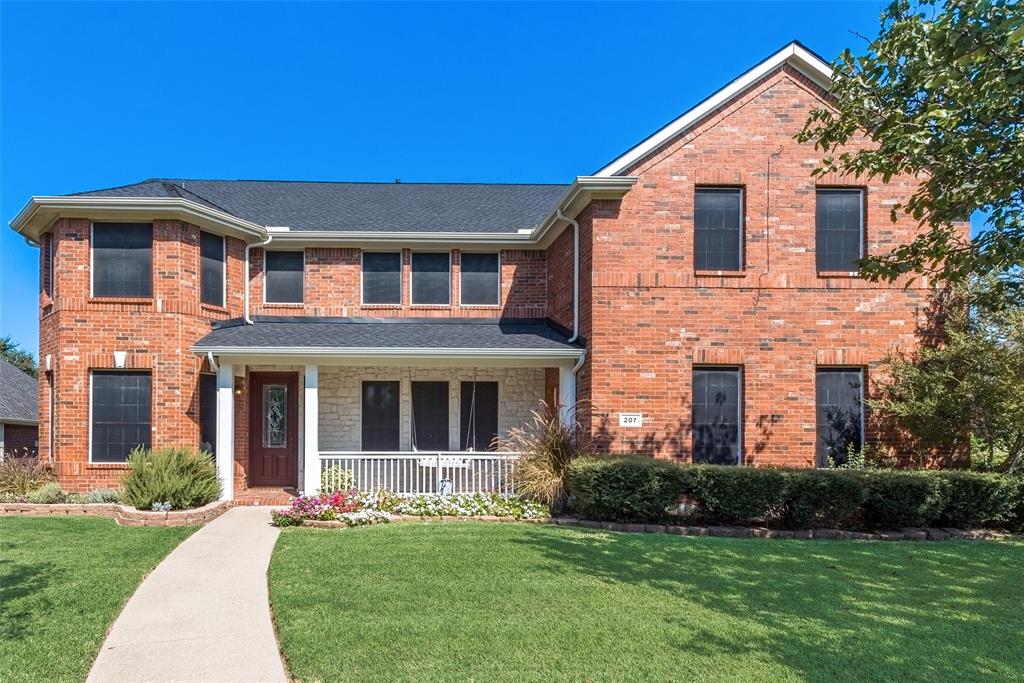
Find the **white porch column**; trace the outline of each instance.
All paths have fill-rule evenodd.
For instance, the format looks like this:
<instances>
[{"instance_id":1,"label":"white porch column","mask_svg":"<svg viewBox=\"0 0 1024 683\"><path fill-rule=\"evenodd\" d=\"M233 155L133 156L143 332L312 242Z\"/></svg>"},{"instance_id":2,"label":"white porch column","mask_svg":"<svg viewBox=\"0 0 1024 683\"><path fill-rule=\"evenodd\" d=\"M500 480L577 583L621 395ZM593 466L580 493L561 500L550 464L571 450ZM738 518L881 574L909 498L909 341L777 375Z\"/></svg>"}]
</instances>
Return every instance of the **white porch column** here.
<instances>
[{"instance_id":1,"label":"white porch column","mask_svg":"<svg viewBox=\"0 0 1024 683\"><path fill-rule=\"evenodd\" d=\"M318 381L318 366L314 364L305 365L304 380L304 434L303 439L304 449L303 462L304 466L303 487L303 495L312 495L320 489L320 467L318 430L319 418Z\"/></svg>"},{"instance_id":2,"label":"white porch column","mask_svg":"<svg viewBox=\"0 0 1024 683\"><path fill-rule=\"evenodd\" d=\"M559 373L558 406L561 421L564 426L573 426L575 421L575 406L577 399L577 395L576 378L572 371L572 366L561 365L558 369Z\"/></svg>"},{"instance_id":3,"label":"white porch column","mask_svg":"<svg viewBox=\"0 0 1024 683\"><path fill-rule=\"evenodd\" d=\"M217 471L222 487L221 500L232 500L234 491L234 369L231 364L221 363L217 371L217 378L216 423L217 427L216 442L216 463Z\"/></svg>"}]
</instances>

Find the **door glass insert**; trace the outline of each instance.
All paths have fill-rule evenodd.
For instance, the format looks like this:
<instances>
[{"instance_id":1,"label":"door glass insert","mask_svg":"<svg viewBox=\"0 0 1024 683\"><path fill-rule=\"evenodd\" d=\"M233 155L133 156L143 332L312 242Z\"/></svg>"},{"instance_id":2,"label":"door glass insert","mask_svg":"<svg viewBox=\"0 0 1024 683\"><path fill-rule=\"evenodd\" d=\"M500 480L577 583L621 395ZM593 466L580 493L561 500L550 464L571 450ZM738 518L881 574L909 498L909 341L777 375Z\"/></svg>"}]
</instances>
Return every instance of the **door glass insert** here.
<instances>
[{"instance_id":1,"label":"door glass insert","mask_svg":"<svg viewBox=\"0 0 1024 683\"><path fill-rule=\"evenodd\" d=\"M263 387L263 409L264 415L263 446L270 448L282 448L286 446L287 432L287 386L282 384L268 384Z\"/></svg>"}]
</instances>

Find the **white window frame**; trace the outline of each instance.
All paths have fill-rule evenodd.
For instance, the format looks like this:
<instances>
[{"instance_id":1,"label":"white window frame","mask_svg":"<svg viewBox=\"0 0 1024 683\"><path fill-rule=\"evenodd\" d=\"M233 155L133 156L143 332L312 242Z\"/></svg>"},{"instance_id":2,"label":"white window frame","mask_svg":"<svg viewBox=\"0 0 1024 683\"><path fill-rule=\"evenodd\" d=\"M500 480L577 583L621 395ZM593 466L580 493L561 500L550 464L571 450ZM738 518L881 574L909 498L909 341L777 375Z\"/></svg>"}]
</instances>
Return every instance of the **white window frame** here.
<instances>
[{"instance_id":1,"label":"white window frame","mask_svg":"<svg viewBox=\"0 0 1024 683\"><path fill-rule=\"evenodd\" d=\"M496 253L489 251L460 251L459 298L459 307L468 308L478 308L485 309L500 308L502 301L502 253L500 250L496 252L498 261L498 299L496 303L492 304L466 304L462 302L464 289L462 279L463 275L462 264L462 258L465 253L476 254L491 254ZM451 269L451 256L449 269Z\"/></svg>"},{"instance_id":2,"label":"white window frame","mask_svg":"<svg viewBox=\"0 0 1024 683\"><path fill-rule=\"evenodd\" d=\"M156 283L153 277L153 269L155 266L155 259L153 256L153 246L155 243L155 234L151 233L151 265L150 272L152 287L153 291L149 297L128 297L110 296L106 295L97 297L94 291L94 275L95 271L94 260L95 243L94 234L95 221L90 221L89 258L89 294L90 298L111 299L129 298L132 299L155 299L155 287ZM98 221L106 224L117 223L128 223L135 224L138 222L126 221ZM153 221L148 221L151 227L151 231L155 231ZM144 223L147 221L139 221Z\"/></svg>"},{"instance_id":3,"label":"white window frame","mask_svg":"<svg viewBox=\"0 0 1024 683\"><path fill-rule=\"evenodd\" d=\"M288 307L301 306L305 306L305 248L300 249L282 249L264 250L262 267L263 281L263 304L267 306L283 306ZM269 288L268 283L267 254L276 252L297 252L302 254L302 301L298 302L271 302L267 300L267 296Z\"/></svg>"},{"instance_id":4,"label":"white window frame","mask_svg":"<svg viewBox=\"0 0 1024 683\"><path fill-rule=\"evenodd\" d=\"M376 251L360 250L360 305L370 307L402 307L403 276L404 272L403 252L400 248L397 252L393 251ZM366 253L383 254L392 254L397 253L399 257L399 301L394 303L369 303L365 301L365 296L364 277L365 273L364 262L364 257ZM410 262L410 273L411 271L411 260Z\"/></svg>"},{"instance_id":5,"label":"white window frame","mask_svg":"<svg viewBox=\"0 0 1024 683\"><path fill-rule=\"evenodd\" d=\"M127 457L123 462L94 461L92 452L93 438L93 404L94 400L93 385L94 371L109 372L148 372L150 377L150 442L152 447L152 437L154 426L153 418L154 408L154 397L156 389L153 368L113 368L91 367L87 369L89 377L88 388L88 464L92 464L108 466L124 466L127 462Z\"/></svg>"},{"instance_id":6,"label":"white window frame","mask_svg":"<svg viewBox=\"0 0 1024 683\"><path fill-rule=\"evenodd\" d=\"M695 371L702 370L718 371L735 370L738 374L738 401L737 406L738 416L738 435L737 444L739 460L734 466L739 467L746 466L746 462L744 446L745 442L745 366L741 364L698 364L691 365L690 380L691 426L691 437L690 441L691 455L691 465L693 461L693 451L692 421L694 400L693 393L693 375Z\"/></svg>"},{"instance_id":7,"label":"white window frame","mask_svg":"<svg viewBox=\"0 0 1024 683\"><path fill-rule=\"evenodd\" d=\"M410 275L408 284L409 302L409 307L434 308L452 307L452 250L450 249L445 252L441 250L418 250L414 251L410 250ZM413 256L417 253L423 254L436 253L447 253L448 259L448 276L449 302L445 304L421 303L416 303L413 298L413 283L415 276L413 261Z\"/></svg>"},{"instance_id":8,"label":"white window frame","mask_svg":"<svg viewBox=\"0 0 1024 683\"><path fill-rule=\"evenodd\" d=\"M200 242L199 246L200 266L199 270L200 278L199 296L201 305L206 306L212 306L222 308L227 308L227 288L228 272L227 249L227 237L210 231L200 230ZM204 232L220 237L222 241L222 261L223 265L222 284L222 300L221 304L210 304L202 302L202 233ZM303 262L303 291L304 289L304 264Z\"/></svg>"},{"instance_id":9,"label":"white window frame","mask_svg":"<svg viewBox=\"0 0 1024 683\"><path fill-rule=\"evenodd\" d=\"M694 247L694 269L698 270L695 263L696 249L696 195L701 190L724 191L724 190L739 191L740 208L739 225L739 268L737 269L707 271L701 268L699 272L713 272L736 273L746 272L745 263L745 245L746 223L745 200L745 186L727 185L696 185L694 189L693 243Z\"/></svg>"},{"instance_id":10,"label":"white window frame","mask_svg":"<svg viewBox=\"0 0 1024 683\"><path fill-rule=\"evenodd\" d=\"M815 222L816 216L818 192L823 190L828 191L833 191L856 192L859 196L858 209L859 207L859 258L865 258L867 254L865 226L865 206L866 196L864 187L852 187L823 185L815 187ZM858 271L822 271L817 269L817 261L815 265L817 272L836 272L847 273L853 275L858 274ZM817 260L818 239L816 222L815 225L815 257Z\"/></svg>"}]
</instances>

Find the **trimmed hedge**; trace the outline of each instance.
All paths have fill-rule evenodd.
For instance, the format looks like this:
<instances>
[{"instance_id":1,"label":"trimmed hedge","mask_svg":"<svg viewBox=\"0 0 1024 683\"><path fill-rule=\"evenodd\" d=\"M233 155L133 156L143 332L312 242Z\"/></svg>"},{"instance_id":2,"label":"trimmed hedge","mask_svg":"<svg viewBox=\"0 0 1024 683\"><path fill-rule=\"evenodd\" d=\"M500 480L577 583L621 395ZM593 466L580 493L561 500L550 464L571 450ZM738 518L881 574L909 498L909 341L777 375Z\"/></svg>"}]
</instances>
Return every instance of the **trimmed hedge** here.
<instances>
[{"instance_id":1,"label":"trimmed hedge","mask_svg":"<svg viewBox=\"0 0 1024 683\"><path fill-rule=\"evenodd\" d=\"M790 469L677 464L642 456L581 458L573 461L569 471L570 503L575 513L584 518L641 523L664 521L682 500L697 504L691 515L707 523L756 523L795 529L821 527L878 530L947 525L960 528L1020 526L1024 507L1024 481L1003 475L965 471L852 470Z\"/></svg>"}]
</instances>

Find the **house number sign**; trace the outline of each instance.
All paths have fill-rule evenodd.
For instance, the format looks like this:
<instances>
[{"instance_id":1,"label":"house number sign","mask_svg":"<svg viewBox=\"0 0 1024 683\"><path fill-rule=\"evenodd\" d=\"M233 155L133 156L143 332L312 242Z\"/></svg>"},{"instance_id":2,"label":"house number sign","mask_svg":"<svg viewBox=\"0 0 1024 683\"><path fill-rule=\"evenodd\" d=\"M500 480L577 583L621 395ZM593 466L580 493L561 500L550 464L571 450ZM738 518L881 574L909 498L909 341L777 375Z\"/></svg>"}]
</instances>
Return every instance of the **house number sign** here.
<instances>
[{"instance_id":1,"label":"house number sign","mask_svg":"<svg viewBox=\"0 0 1024 683\"><path fill-rule=\"evenodd\" d=\"M619 413L619 426L627 428L638 428L643 426L643 413Z\"/></svg>"}]
</instances>

